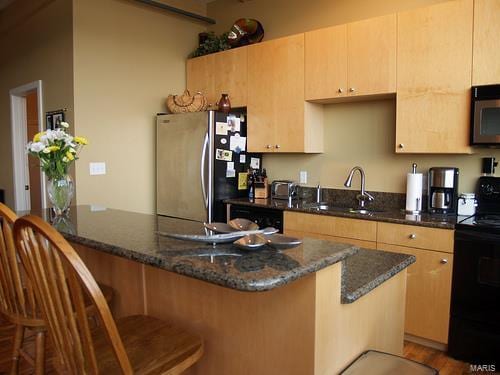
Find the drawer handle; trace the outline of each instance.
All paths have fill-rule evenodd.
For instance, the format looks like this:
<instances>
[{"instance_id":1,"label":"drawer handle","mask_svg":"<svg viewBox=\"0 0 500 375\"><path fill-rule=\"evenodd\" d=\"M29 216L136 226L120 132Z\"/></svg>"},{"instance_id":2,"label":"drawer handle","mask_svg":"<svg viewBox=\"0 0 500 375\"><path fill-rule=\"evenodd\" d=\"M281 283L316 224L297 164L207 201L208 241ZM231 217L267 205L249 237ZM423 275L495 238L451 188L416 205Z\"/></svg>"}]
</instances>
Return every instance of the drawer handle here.
<instances>
[{"instance_id":1,"label":"drawer handle","mask_svg":"<svg viewBox=\"0 0 500 375\"><path fill-rule=\"evenodd\" d=\"M447 264L448 262L448 260L444 258L440 260L440 263L443 264Z\"/></svg>"},{"instance_id":2,"label":"drawer handle","mask_svg":"<svg viewBox=\"0 0 500 375\"><path fill-rule=\"evenodd\" d=\"M266 144L266 148L269 149L272 147L269 143L267 146Z\"/></svg>"},{"instance_id":3,"label":"drawer handle","mask_svg":"<svg viewBox=\"0 0 500 375\"><path fill-rule=\"evenodd\" d=\"M416 234L410 234L409 237L411 239L415 239L416 238Z\"/></svg>"}]
</instances>

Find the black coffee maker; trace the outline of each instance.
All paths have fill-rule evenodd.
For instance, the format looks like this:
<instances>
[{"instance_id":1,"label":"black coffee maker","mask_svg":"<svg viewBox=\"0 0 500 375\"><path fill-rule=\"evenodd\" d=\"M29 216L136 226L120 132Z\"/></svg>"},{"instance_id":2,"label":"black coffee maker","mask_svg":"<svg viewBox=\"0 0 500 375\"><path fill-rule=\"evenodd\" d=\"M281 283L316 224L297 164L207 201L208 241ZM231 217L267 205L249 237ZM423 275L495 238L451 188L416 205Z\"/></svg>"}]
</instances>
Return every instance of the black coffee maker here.
<instances>
[{"instance_id":1,"label":"black coffee maker","mask_svg":"<svg viewBox=\"0 0 500 375\"><path fill-rule=\"evenodd\" d=\"M457 210L458 184L459 168L443 167L434 167L429 169L428 180L428 210L430 213L441 214L456 214Z\"/></svg>"}]
</instances>

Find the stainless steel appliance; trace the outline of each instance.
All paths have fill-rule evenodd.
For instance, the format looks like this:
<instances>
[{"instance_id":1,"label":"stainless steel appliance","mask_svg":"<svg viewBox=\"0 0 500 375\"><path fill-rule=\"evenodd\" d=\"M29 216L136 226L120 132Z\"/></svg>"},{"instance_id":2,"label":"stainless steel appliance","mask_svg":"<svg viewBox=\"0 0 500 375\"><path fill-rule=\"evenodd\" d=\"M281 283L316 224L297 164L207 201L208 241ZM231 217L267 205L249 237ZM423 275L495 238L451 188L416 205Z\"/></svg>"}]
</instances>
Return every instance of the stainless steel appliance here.
<instances>
[{"instance_id":1,"label":"stainless steel appliance","mask_svg":"<svg viewBox=\"0 0 500 375\"><path fill-rule=\"evenodd\" d=\"M246 173L253 158L254 167L258 158L260 169L261 154L247 154L240 138L246 136L247 126L245 121L231 122L230 126L223 126L229 116L241 119L246 118L245 113L235 110L228 114L214 111L167 115L157 115L157 142L156 146L157 164L157 214L203 222L226 221L226 208L223 200L233 198L246 197L248 193L245 187L238 183L239 177L246 181L245 175L240 176L240 173Z\"/></svg>"},{"instance_id":2,"label":"stainless steel appliance","mask_svg":"<svg viewBox=\"0 0 500 375\"><path fill-rule=\"evenodd\" d=\"M458 178L459 172L458 168L444 167L434 167L429 169L428 182L428 210L430 213L445 214L456 214L458 185Z\"/></svg>"},{"instance_id":3,"label":"stainless steel appliance","mask_svg":"<svg viewBox=\"0 0 500 375\"><path fill-rule=\"evenodd\" d=\"M488 146L500 144L500 85L489 85L472 87L471 129L471 145L483 145Z\"/></svg>"},{"instance_id":4,"label":"stainless steel appliance","mask_svg":"<svg viewBox=\"0 0 500 375\"><path fill-rule=\"evenodd\" d=\"M271 191L271 197L274 199L282 199L286 200L291 198L294 199L298 197L298 184L292 181L288 180L277 180L272 182Z\"/></svg>"},{"instance_id":5,"label":"stainless steel appliance","mask_svg":"<svg viewBox=\"0 0 500 375\"><path fill-rule=\"evenodd\" d=\"M448 353L453 357L473 363L500 368L500 178L492 177L480 177L477 192L478 205L476 214L462 221L456 225L450 318Z\"/></svg>"}]
</instances>

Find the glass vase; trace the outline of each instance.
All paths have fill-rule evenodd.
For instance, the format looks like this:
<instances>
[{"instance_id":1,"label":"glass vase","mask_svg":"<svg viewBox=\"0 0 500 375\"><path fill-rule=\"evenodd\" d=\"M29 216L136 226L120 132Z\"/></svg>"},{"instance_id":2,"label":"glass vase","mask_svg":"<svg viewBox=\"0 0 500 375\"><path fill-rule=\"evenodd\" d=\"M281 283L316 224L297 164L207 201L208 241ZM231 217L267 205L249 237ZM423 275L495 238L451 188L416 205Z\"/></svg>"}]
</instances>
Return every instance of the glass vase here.
<instances>
[{"instance_id":1,"label":"glass vase","mask_svg":"<svg viewBox=\"0 0 500 375\"><path fill-rule=\"evenodd\" d=\"M69 175L65 175L64 177L51 179L48 181L47 190L49 199L52 205L52 207L56 215L61 215L65 213L68 209L71 203L74 193L74 188L72 179Z\"/></svg>"}]
</instances>

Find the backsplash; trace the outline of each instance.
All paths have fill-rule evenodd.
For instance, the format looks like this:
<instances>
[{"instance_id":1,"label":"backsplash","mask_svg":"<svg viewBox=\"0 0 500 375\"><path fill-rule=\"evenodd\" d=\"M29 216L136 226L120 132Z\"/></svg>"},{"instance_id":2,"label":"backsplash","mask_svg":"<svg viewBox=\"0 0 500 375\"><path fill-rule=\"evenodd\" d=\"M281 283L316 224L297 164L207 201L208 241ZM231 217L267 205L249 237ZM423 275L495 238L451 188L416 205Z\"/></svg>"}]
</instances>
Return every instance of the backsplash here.
<instances>
[{"instance_id":1,"label":"backsplash","mask_svg":"<svg viewBox=\"0 0 500 375\"><path fill-rule=\"evenodd\" d=\"M322 194L321 201L326 202L338 207L349 207L356 208L358 205L358 201L356 197L359 193L359 190L351 189L338 189L322 188ZM368 208L376 210L396 210L405 208L406 200L405 194L401 193L378 192L368 191L375 198L374 201L367 203ZM308 202L316 202L316 188L311 187L301 186L299 189L299 197ZM427 202L427 197L423 196L423 202Z\"/></svg>"}]
</instances>

